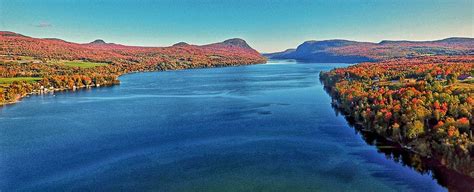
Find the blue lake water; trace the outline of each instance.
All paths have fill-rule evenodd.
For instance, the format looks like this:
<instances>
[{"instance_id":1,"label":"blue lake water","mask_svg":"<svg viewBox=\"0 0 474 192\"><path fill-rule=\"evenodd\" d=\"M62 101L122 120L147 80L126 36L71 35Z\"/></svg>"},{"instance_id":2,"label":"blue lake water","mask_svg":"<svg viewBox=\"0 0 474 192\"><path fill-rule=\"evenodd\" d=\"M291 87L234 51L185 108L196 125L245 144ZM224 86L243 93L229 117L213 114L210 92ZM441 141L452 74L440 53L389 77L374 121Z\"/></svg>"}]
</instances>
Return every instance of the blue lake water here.
<instances>
[{"instance_id":1,"label":"blue lake water","mask_svg":"<svg viewBox=\"0 0 474 192\"><path fill-rule=\"evenodd\" d=\"M331 100L319 81L318 72L346 66L346 64L300 64L284 63L233 67L129 74L121 77L121 85L117 86L25 98L20 103L0 108L0 191L61 191L65 190L90 191L128 190L143 191L309 191L446 191L432 177L430 173L421 174L410 167L386 157L375 147L366 143L347 122L343 116L337 115L331 106Z\"/></svg>"}]
</instances>

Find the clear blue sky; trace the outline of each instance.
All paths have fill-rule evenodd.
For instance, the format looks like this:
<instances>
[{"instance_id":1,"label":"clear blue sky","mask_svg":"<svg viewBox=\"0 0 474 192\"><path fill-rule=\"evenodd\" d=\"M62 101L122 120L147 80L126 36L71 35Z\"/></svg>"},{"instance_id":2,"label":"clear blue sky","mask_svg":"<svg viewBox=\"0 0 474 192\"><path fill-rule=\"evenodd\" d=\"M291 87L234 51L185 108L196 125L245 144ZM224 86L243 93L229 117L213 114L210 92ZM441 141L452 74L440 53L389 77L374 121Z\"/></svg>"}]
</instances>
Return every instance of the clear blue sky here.
<instances>
[{"instance_id":1,"label":"clear blue sky","mask_svg":"<svg viewBox=\"0 0 474 192\"><path fill-rule=\"evenodd\" d=\"M75 42L88 42L100 38L110 42L132 45L157 46L168 46L180 41L196 44L204 44L236 37L244 38L252 46L262 52L278 51L296 46L306 40L318 40L340 38L364 41L378 41L385 39L431 40L454 36L474 37L474 0L372 0L368 1L356 0L310 0L306 1L288 0L152 0L99 0L95 1L83 0L0 0L0 30L12 31L35 37L53 37Z\"/></svg>"}]
</instances>

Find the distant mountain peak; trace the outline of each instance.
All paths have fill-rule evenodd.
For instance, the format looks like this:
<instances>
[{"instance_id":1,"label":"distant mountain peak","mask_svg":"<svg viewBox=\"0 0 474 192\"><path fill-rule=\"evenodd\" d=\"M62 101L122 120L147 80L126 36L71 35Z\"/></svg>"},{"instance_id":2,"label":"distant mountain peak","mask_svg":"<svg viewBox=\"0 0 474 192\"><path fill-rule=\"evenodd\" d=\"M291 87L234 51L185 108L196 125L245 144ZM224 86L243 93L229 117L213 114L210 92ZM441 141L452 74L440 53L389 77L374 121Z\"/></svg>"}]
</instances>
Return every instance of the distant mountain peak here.
<instances>
[{"instance_id":1,"label":"distant mountain peak","mask_svg":"<svg viewBox=\"0 0 474 192\"><path fill-rule=\"evenodd\" d=\"M97 39L93 41L88 44L107 44L104 40L100 39Z\"/></svg>"},{"instance_id":2,"label":"distant mountain peak","mask_svg":"<svg viewBox=\"0 0 474 192\"><path fill-rule=\"evenodd\" d=\"M221 44L233 46L239 47L247 49L252 49L247 43L245 40L238 38L231 38L233 39L229 39L222 42Z\"/></svg>"},{"instance_id":3,"label":"distant mountain peak","mask_svg":"<svg viewBox=\"0 0 474 192\"><path fill-rule=\"evenodd\" d=\"M185 46L190 45L188 43L184 42L179 42L173 45L174 46Z\"/></svg>"}]
</instances>

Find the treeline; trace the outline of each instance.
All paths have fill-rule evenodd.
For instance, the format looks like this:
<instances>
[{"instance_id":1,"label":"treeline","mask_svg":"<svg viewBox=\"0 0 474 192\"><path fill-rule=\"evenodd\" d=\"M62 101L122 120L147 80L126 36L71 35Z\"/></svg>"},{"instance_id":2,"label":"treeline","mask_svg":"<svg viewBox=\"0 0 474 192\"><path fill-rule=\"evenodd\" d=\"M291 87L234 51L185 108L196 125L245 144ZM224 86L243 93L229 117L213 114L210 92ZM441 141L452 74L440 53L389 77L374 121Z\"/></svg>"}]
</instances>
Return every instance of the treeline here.
<instances>
[{"instance_id":1,"label":"treeline","mask_svg":"<svg viewBox=\"0 0 474 192\"><path fill-rule=\"evenodd\" d=\"M374 63L365 63L345 68L336 69L319 75L321 79L333 97L337 106L364 128L372 131L384 137L408 147L424 156L433 156L439 158L441 162L458 171L474 177L474 148L473 127L474 121L473 117L474 111L474 82L471 78L474 74L474 56L458 56L456 57L424 57L420 58L391 60Z\"/></svg>"},{"instance_id":2,"label":"treeline","mask_svg":"<svg viewBox=\"0 0 474 192\"><path fill-rule=\"evenodd\" d=\"M13 102L30 93L41 93L61 90L97 86L106 86L118 84L118 75L111 69L107 69L110 67L97 67L93 69L82 69L78 67L74 68L55 64L41 63L24 63L20 64L10 61L11 62L0 61L0 77L5 78L10 78L14 79L18 77L20 80L5 84L0 84L0 104L5 103ZM39 81L25 81L20 77L36 77Z\"/></svg>"},{"instance_id":3,"label":"treeline","mask_svg":"<svg viewBox=\"0 0 474 192\"><path fill-rule=\"evenodd\" d=\"M0 57L0 78L37 77L42 79L34 82L16 81L10 84L0 84L0 105L6 103L14 102L28 94L33 93L41 93L69 89L73 89L86 87L103 86L107 86L119 84L118 77L123 74L134 72L153 71L171 70L208 67L214 67L234 65L251 64L251 61L240 61L237 59L225 62L213 63L194 63L190 61L177 61L169 63L160 63L152 65L135 63L136 64L109 64L105 66L100 66L91 68L71 67L54 63L32 61L24 63L19 63L10 59L6 60L5 57Z\"/></svg>"}]
</instances>

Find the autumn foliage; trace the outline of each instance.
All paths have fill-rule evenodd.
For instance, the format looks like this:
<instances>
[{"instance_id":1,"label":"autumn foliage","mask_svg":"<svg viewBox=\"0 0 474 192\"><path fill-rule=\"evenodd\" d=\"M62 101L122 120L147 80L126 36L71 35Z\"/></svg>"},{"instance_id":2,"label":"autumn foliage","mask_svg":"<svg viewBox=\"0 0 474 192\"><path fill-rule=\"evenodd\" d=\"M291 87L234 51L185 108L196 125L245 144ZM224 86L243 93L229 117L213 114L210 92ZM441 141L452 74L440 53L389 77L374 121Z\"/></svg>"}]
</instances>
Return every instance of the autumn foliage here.
<instances>
[{"instance_id":1,"label":"autumn foliage","mask_svg":"<svg viewBox=\"0 0 474 192\"><path fill-rule=\"evenodd\" d=\"M436 56L387 60L375 63L364 63L344 68L335 69L320 75L321 79L334 97L336 105L363 127L389 139L402 144L425 156L440 156L445 159L451 159L447 162L460 164L464 161L470 168L461 171L467 174L474 172L472 164L474 155L474 140L473 136L474 126L474 82L472 78L474 74L474 56Z\"/></svg>"},{"instance_id":2,"label":"autumn foliage","mask_svg":"<svg viewBox=\"0 0 474 192\"><path fill-rule=\"evenodd\" d=\"M110 43L96 43L78 44L56 39L44 39L34 38L11 32L0 32L0 78L31 77L38 77L43 79L35 83L27 82L17 82L7 85L0 85L0 104L15 101L28 93L41 91L45 89L56 90L70 89L93 86L113 85L118 83L118 76L126 73L142 71L171 70L195 68L263 63L267 60L253 49L248 46L244 40L238 39L231 39L223 42L200 46L183 43L168 47L146 47L128 46ZM61 64L63 61L76 61L106 63L107 65L90 68L70 67ZM25 57L32 58L27 61L21 59Z\"/></svg>"}]
</instances>

